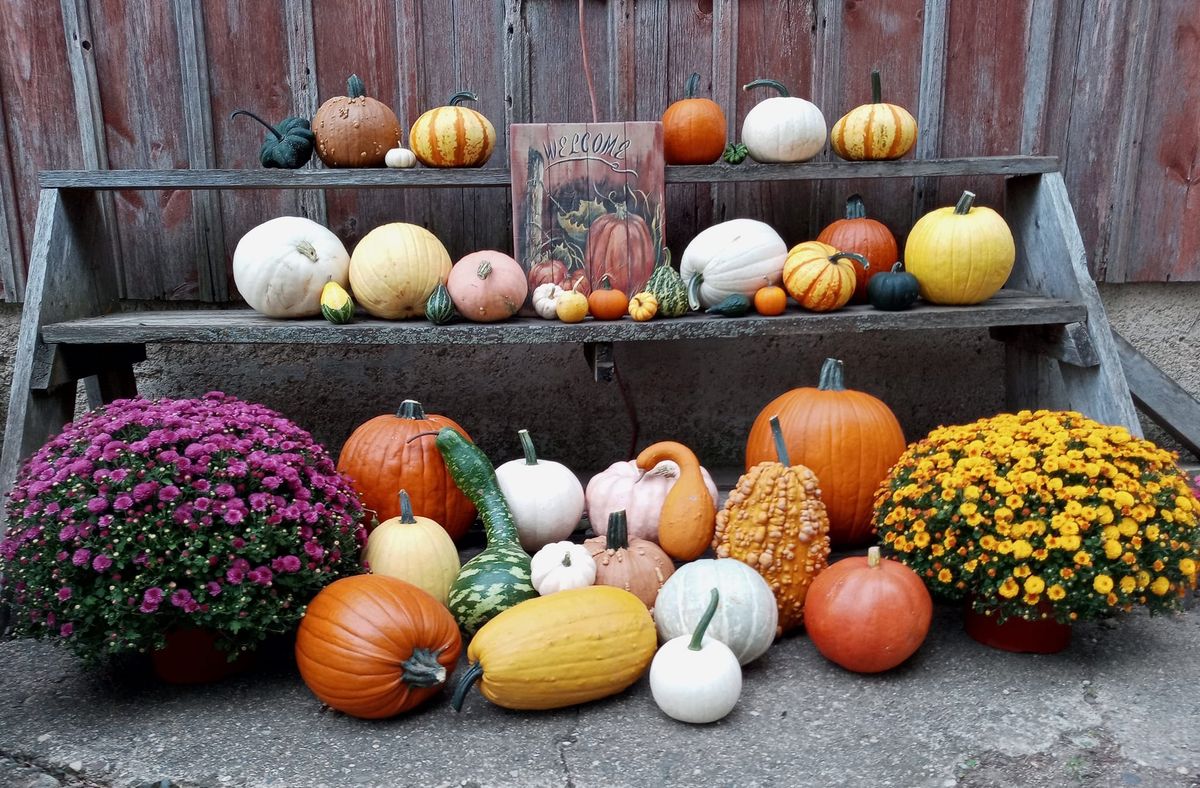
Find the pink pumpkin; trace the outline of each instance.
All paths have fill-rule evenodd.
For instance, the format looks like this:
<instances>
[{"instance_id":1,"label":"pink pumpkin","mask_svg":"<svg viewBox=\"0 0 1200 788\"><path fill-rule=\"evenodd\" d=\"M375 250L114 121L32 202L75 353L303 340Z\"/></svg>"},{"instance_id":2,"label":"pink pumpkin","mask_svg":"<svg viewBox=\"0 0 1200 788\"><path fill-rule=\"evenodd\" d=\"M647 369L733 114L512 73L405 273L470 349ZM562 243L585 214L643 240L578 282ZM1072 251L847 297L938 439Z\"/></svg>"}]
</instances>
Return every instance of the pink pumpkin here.
<instances>
[{"instance_id":1,"label":"pink pumpkin","mask_svg":"<svg viewBox=\"0 0 1200 788\"><path fill-rule=\"evenodd\" d=\"M492 322L506 319L514 315L524 303L528 292L528 284L524 270L513 258L495 250L485 250L469 254L454 264L446 282L446 286L455 307L464 318L478 322Z\"/></svg>"},{"instance_id":2,"label":"pink pumpkin","mask_svg":"<svg viewBox=\"0 0 1200 788\"><path fill-rule=\"evenodd\" d=\"M589 522L597 535L606 535L609 516L612 512L625 509L629 539L644 539L657 543L659 519L667 493L673 487L679 472L678 466L673 461L665 460L643 475L634 461L614 463L604 471L591 478L586 488L585 499ZM708 471L701 467L702 478L715 503L719 501L717 489Z\"/></svg>"}]
</instances>

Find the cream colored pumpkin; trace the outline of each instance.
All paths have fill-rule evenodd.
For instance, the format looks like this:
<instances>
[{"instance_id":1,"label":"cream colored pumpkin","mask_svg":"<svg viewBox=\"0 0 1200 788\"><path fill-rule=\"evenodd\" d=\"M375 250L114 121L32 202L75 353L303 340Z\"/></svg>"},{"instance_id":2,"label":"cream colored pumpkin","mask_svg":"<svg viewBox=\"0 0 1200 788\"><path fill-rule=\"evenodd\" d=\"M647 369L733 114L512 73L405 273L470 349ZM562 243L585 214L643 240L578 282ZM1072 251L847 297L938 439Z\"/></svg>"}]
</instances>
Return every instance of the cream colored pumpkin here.
<instances>
[{"instance_id":1,"label":"cream colored pumpkin","mask_svg":"<svg viewBox=\"0 0 1200 788\"><path fill-rule=\"evenodd\" d=\"M549 320L557 319L557 302L558 296L565 292L561 287L550 282L537 286L532 295L532 305L539 317Z\"/></svg>"},{"instance_id":2,"label":"cream colored pumpkin","mask_svg":"<svg viewBox=\"0 0 1200 788\"><path fill-rule=\"evenodd\" d=\"M596 577L596 565L592 556L584 546L567 541L560 541L545 545L532 556L531 563L531 583L541 596L545 596L554 593L593 585Z\"/></svg>"},{"instance_id":3,"label":"cream colored pumpkin","mask_svg":"<svg viewBox=\"0 0 1200 788\"><path fill-rule=\"evenodd\" d=\"M368 565L372 573L401 579L421 588L445 605L448 600L448 593L461 568L457 548L442 526L430 518L414 516L408 495L403 489L400 493L401 514L377 526L370 533L363 555L363 562Z\"/></svg>"},{"instance_id":4,"label":"cream colored pumpkin","mask_svg":"<svg viewBox=\"0 0 1200 788\"><path fill-rule=\"evenodd\" d=\"M758 162L804 162L816 156L825 145L828 129L824 116L816 105L804 99L790 96L786 88L777 81L760 79L745 85L744 90L760 87L770 87L779 91L781 95L764 100L751 108L743 122L742 141L751 157Z\"/></svg>"},{"instance_id":5,"label":"cream colored pumpkin","mask_svg":"<svg viewBox=\"0 0 1200 788\"><path fill-rule=\"evenodd\" d=\"M563 464L538 458L528 430L520 430L518 434L522 444L524 457L506 462L495 469L496 478L515 522L521 547L532 553L547 544L567 539L581 522L585 500L584 489L577 476Z\"/></svg>"},{"instance_id":6,"label":"cream colored pumpkin","mask_svg":"<svg viewBox=\"0 0 1200 788\"><path fill-rule=\"evenodd\" d=\"M686 247L680 262L680 274L688 289L690 303L693 309L705 308L715 305L728 296L737 293L752 297L760 288L780 283L788 250L786 244L775 230L763 222L742 218L719 223L700 232Z\"/></svg>"},{"instance_id":7,"label":"cream colored pumpkin","mask_svg":"<svg viewBox=\"0 0 1200 788\"><path fill-rule=\"evenodd\" d=\"M411 168L415 166L417 162L417 158L412 150L401 147L397 147L387 151L384 162L386 166L390 168L403 169Z\"/></svg>"},{"instance_id":8,"label":"cream colored pumpkin","mask_svg":"<svg viewBox=\"0 0 1200 788\"><path fill-rule=\"evenodd\" d=\"M371 316L388 319L424 317L426 301L439 282L445 282L452 267L450 256L441 242L425 228L410 223L392 223L375 228L359 241L350 259L349 280L355 299Z\"/></svg>"},{"instance_id":9,"label":"cream colored pumpkin","mask_svg":"<svg viewBox=\"0 0 1200 788\"><path fill-rule=\"evenodd\" d=\"M321 313L321 292L327 282L333 281L345 288L349 282L348 273L350 259L343 244L330 230L307 218L286 216L273 219L258 225L244 234L238 243L233 256L233 270L235 285L239 293L251 308L269 317L286 318L317 316Z\"/></svg>"},{"instance_id":10,"label":"cream colored pumpkin","mask_svg":"<svg viewBox=\"0 0 1200 788\"><path fill-rule=\"evenodd\" d=\"M742 672L738 659L728 647L718 639L706 635L706 631L720 602L719 591L713 587L708 605L692 633L673 638L661 647L652 661L649 678L652 696L661 710L674 719L684 722L702 724L714 722L728 715L736 705L742 690Z\"/></svg>"}]
</instances>

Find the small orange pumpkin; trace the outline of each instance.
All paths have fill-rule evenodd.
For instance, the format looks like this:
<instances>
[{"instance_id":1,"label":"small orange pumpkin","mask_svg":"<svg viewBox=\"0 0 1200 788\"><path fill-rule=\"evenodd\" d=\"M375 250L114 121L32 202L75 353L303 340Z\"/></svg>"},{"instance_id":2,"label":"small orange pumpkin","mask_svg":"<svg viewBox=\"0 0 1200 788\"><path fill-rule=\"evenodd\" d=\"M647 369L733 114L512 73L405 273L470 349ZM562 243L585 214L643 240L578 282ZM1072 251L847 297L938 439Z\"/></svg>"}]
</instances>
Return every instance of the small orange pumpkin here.
<instances>
[{"instance_id":1,"label":"small orange pumpkin","mask_svg":"<svg viewBox=\"0 0 1200 788\"><path fill-rule=\"evenodd\" d=\"M755 309L760 315L769 316L781 315L786 311L788 294L781 288L773 285L761 288L755 292L753 301Z\"/></svg>"},{"instance_id":2,"label":"small orange pumpkin","mask_svg":"<svg viewBox=\"0 0 1200 788\"><path fill-rule=\"evenodd\" d=\"M591 315L598 320L618 320L625 315L629 305L629 298L623 291L613 288L609 275L605 274L601 278L597 286L588 297L588 308Z\"/></svg>"},{"instance_id":3,"label":"small orange pumpkin","mask_svg":"<svg viewBox=\"0 0 1200 788\"><path fill-rule=\"evenodd\" d=\"M711 164L720 158L726 146L726 118L720 106L710 99L694 97L701 77L698 73L693 73L685 85L685 98L670 105L662 115L663 137L663 155L665 163L674 165L693 164Z\"/></svg>"},{"instance_id":4,"label":"small orange pumpkin","mask_svg":"<svg viewBox=\"0 0 1200 788\"><path fill-rule=\"evenodd\" d=\"M856 285L856 265L865 268L869 265L864 257L856 253L839 251L834 247L819 241L810 241L796 245L790 250L783 269L783 282L788 294L807 310L818 312L833 311L846 305L853 295Z\"/></svg>"}]
</instances>

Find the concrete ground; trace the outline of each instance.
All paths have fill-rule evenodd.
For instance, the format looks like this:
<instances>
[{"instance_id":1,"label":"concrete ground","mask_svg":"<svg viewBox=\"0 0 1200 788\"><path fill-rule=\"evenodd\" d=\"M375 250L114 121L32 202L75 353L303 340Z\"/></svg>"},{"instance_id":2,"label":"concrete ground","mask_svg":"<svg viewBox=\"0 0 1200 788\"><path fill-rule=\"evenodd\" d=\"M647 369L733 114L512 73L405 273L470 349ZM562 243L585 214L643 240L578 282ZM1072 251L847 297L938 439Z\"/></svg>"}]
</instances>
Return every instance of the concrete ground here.
<instances>
[{"instance_id":1,"label":"concrete ground","mask_svg":"<svg viewBox=\"0 0 1200 788\"><path fill-rule=\"evenodd\" d=\"M803 634L786 638L746 671L742 700L729 718L699 728L674 722L657 711L644 679L620 696L577 708L541 713L506 712L472 692L461 714L451 710L444 696L413 714L383 722L359 721L322 708L305 687L284 649L247 674L207 687L163 687L132 666L115 674L90 674L68 653L44 642L0 642L0 785L20 788L67 786L610 786L659 785L816 786L1200 786L1200 715L1195 698L1200 679L1200 608L1172 617L1131 616L1121 621L1080 625L1067 652L1051 656L1014 655L982 647L964 634L958 609L939 607L929 639L910 662L887 675L852 675L825 661Z\"/></svg>"}]
</instances>

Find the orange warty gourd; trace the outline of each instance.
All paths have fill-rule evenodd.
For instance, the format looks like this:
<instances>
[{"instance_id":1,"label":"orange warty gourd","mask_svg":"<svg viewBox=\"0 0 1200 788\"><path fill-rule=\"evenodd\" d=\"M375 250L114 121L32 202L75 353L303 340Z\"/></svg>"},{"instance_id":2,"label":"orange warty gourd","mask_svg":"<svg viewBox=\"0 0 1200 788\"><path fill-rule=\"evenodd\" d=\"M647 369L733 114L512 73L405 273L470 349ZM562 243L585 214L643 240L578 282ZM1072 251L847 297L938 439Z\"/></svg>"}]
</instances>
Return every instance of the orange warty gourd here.
<instances>
[{"instance_id":1,"label":"orange warty gourd","mask_svg":"<svg viewBox=\"0 0 1200 788\"><path fill-rule=\"evenodd\" d=\"M684 445L670 440L653 444L641 452L636 460L637 467L647 472L664 460L671 460L679 466L679 476L664 500L659 520L658 542L665 552L676 560L691 561L702 555L712 541L716 514L716 504L706 487L696 455Z\"/></svg>"},{"instance_id":2,"label":"orange warty gourd","mask_svg":"<svg viewBox=\"0 0 1200 788\"><path fill-rule=\"evenodd\" d=\"M770 419L778 461L765 460L748 469L730 492L723 509L717 516L713 547L718 558L734 558L754 568L767 582L773 591L778 609L778 626L783 633L803 624L805 599L811 582L826 566L830 548L828 533L829 524L816 475L804 465L792 465L776 417Z\"/></svg>"},{"instance_id":3,"label":"orange warty gourd","mask_svg":"<svg viewBox=\"0 0 1200 788\"><path fill-rule=\"evenodd\" d=\"M779 396L763 408L751 427L746 450L746 469L775 456L769 420L771 415L778 414L788 450L793 460L812 469L821 481L822 498L828 513L832 545L839 548L861 545L871 540L874 493L907 446L900 423L885 403L870 394L845 388L842 361L827 358L822 367L818 386L794 389Z\"/></svg>"},{"instance_id":4,"label":"orange warty gourd","mask_svg":"<svg viewBox=\"0 0 1200 788\"><path fill-rule=\"evenodd\" d=\"M806 632L824 656L847 670L863 673L873 673L888 670L902 663L919 648L928 633L932 614L932 603L929 593L921 579L914 571L900 562L881 558L879 547L871 546L867 556L849 557L836 562L818 576L809 588L804 611Z\"/></svg>"},{"instance_id":5,"label":"orange warty gourd","mask_svg":"<svg viewBox=\"0 0 1200 788\"><path fill-rule=\"evenodd\" d=\"M857 280L856 268L866 269L869 265L864 257L852 252L843 252L828 244L817 241L809 241L797 245L790 249L783 268L783 284L789 295L807 310L818 312L833 311L846 305L854 294Z\"/></svg>"},{"instance_id":6,"label":"orange warty gourd","mask_svg":"<svg viewBox=\"0 0 1200 788\"><path fill-rule=\"evenodd\" d=\"M726 146L726 118L720 106L710 99L694 97L701 77L698 73L693 73L686 83L684 99L672 103L662 115L664 161L671 165L694 164L711 164L720 158Z\"/></svg>"},{"instance_id":7,"label":"orange warty gourd","mask_svg":"<svg viewBox=\"0 0 1200 788\"><path fill-rule=\"evenodd\" d=\"M420 403L413 400L404 400L396 414L378 415L356 428L344 445L336 468L350 478L352 485L362 498L364 507L373 511L380 522L400 516L399 490L403 488L408 492L414 510L442 525L452 539L458 540L465 534L476 515L475 508L454 482L434 441L434 434L443 427L451 427L470 440L465 430L451 419L435 414L426 415ZM409 438L419 433L432 433L410 442Z\"/></svg>"},{"instance_id":8,"label":"orange warty gourd","mask_svg":"<svg viewBox=\"0 0 1200 788\"><path fill-rule=\"evenodd\" d=\"M866 267L855 266L856 285L850 303L866 303L866 289L869 279L877 273L890 271L900 258L896 239L886 225L874 219L867 218L865 205L861 197L856 194L847 198L845 218L836 220L824 228L816 239L837 249L859 254L868 261Z\"/></svg>"},{"instance_id":9,"label":"orange warty gourd","mask_svg":"<svg viewBox=\"0 0 1200 788\"><path fill-rule=\"evenodd\" d=\"M297 632L295 654L301 676L315 696L324 703L347 714L366 719L381 719L408 711L437 694L456 667L462 646L458 625L446 607L424 591L404 581L381 575L360 575L342 578L325 587L309 604Z\"/></svg>"}]
</instances>

